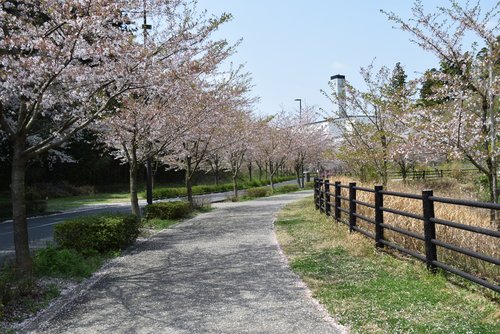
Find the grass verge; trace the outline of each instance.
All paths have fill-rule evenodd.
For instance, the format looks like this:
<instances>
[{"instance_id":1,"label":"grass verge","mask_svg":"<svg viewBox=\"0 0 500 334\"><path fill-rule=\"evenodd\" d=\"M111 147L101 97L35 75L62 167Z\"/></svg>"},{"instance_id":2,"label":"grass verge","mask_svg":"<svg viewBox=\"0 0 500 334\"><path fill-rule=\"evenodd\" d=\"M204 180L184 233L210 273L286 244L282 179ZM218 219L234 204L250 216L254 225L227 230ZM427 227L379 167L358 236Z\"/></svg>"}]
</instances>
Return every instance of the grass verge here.
<instances>
[{"instance_id":1,"label":"grass verge","mask_svg":"<svg viewBox=\"0 0 500 334\"><path fill-rule=\"evenodd\" d=\"M0 333L14 333L13 325L20 322L36 313L47 306L51 300L59 296L61 289L74 285L91 275L101 267L106 260L119 256L120 252L110 252L103 254L90 250L83 252L78 252L74 250L54 247L49 245L45 248L38 250L33 259L34 271L32 277L22 278L17 277L13 267L6 265L0 272Z\"/></svg>"},{"instance_id":2,"label":"grass verge","mask_svg":"<svg viewBox=\"0 0 500 334\"><path fill-rule=\"evenodd\" d=\"M56 212L68 210L91 204L104 204L122 202L130 202L130 193L101 193L103 194L75 196L47 199L47 212Z\"/></svg>"},{"instance_id":3,"label":"grass verge","mask_svg":"<svg viewBox=\"0 0 500 334\"><path fill-rule=\"evenodd\" d=\"M156 218L146 219L144 218L141 223L141 236L147 237L152 234L147 231L151 230L156 231L168 228L171 226L186 220L190 219L199 214L212 211L213 209L208 202L203 204L196 206L187 216L175 219L164 219Z\"/></svg>"},{"instance_id":4,"label":"grass verge","mask_svg":"<svg viewBox=\"0 0 500 334\"><path fill-rule=\"evenodd\" d=\"M246 194L240 197L240 200L244 201L249 200L276 195L299 191L300 190L305 190L300 188L299 189L298 185L292 184L285 184L287 185L278 186L273 190L269 187L263 187L251 188L247 189Z\"/></svg>"},{"instance_id":5,"label":"grass verge","mask_svg":"<svg viewBox=\"0 0 500 334\"><path fill-rule=\"evenodd\" d=\"M500 333L500 307L498 294L480 289L467 282L460 282L462 286L451 283L444 274L430 275L422 264L376 250L371 241L360 234L349 234L347 228L320 214L314 209L313 200L309 198L286 207L280 214L276 227L278 238L285 252L289 258L291 267L306 282L313 294L340 323L351 328L353 333Z\"/></svg>"}]
</instances>

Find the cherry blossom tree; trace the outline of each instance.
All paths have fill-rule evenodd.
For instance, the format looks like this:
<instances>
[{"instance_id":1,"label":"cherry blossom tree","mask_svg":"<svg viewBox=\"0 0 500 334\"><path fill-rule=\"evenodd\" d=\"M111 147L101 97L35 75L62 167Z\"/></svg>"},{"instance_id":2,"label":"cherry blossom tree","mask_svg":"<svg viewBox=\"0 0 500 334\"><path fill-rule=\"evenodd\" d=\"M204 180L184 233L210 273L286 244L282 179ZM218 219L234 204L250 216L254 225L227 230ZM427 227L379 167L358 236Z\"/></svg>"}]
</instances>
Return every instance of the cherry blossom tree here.
<instances>
[{"instance_id":1,"label":"cherry blossom tree","mask_svg":"<svg viewBox=\"0 0 500 334\"><path fill-rule=\"evenodd\" d=\"M193 74L209 72L229 48L225 40L209 41L208 36L221 24L229 19L230 15L224 14L219 18L206 18L205 14L197 14L195 2L181 0L173 1L162 0L132 1L76 0L60 1L6 0L0 4L0 81L0 136L9 140L12 153L11 192L13 211L16 264L21 273L30 273L32 264L29 252L25 197L25 174L28 161L46 152L60 147L81 130L103 117L114 116L121 112L132 112L140 110L147 117L162 109L163 105L153 96L150 112L138 107L132 111L131 93L146 89L158 89L157 84L168 75L175 78ZM148 39L141 44L134 33L145 6L149 8L156 20ZM124 120L139 120L138 113L134 115L122 115ZM155 132L157 125L153 125L149 132Z\"/></svg>"},{"instance_id":2,"label":"cherry blossom tree","mask_svg":"<svg viewBox=\"0 0 500 334\"><path fill-rule=\"evenodd\" d=\"M283 111L275 115L259 120L255 132L253 144L255 147L254 155L256 163L260 170L265 164L268 179L272 189L274 190L274 178L277 174L280 168L284 166L290 156L293 142L293 135L291 118Z\"/></svg>"},{"instance_id":3,"label":"cherry blossom tree","mask_svg":"<svg viewBox=\"0 0 500 334\"><path fill-rule=\"evenodd\" d=\"M193 205L192 185L195 174L201 169L207 167L206 160L209 153L219 152L228 142L222 139L228 135L225 131L228 117L233 111L248 105L251 100L247 95L251 88L249 75L243 72L241 67L235 70L223 71L205 79L197 88L197 94L193 95L186 104L184 108L179 108L178 111L187 114L193 126L182 136L177 138L176 148L169 154L163 157L163 161L171 167L185 170L188 202Z\"/></svg>"},{"instance_id":4,"label":"cherry blossom tree","mask_svg":"<svg viewBox=\"0 0 500 334\"><path fill-rule=\"evenodd\" d=\"M136 91L128 95L122 109L126 114L118 113L102 120L98 125L101 135L101 140L114 149L113 154L122 161L128 164L130 175L130 190L132 211L137 217L141 216L138 200L137 178L139 170L146 162L174 151L178 140L205 116L203 110L191 108L191 104L197 98L204 84L200 77L209 77L225 59L233 53L235 45L231 46L224 40L212 40L210 35L231 17L225 14L220 17L207 19L204 15L196 16L194 4L182 1L172 2L150 1L147 12L157 24L156 28L144 32L144 55L143 70L147 83L147 89Z\"/></svg>"},{"instance_id":5,"label":"cherry blossom tree","mask_svg":"<svg viewBox=\"0 0 500 334\"><path fill-rule=\"evenodd\" d=\"M147 159L161 154L169 149L178 136L182 135L188 125L179 116L175 111L175 104L172 100L177 97L172 90L170 96L165 100L154 97L152 102L145 98L146 94L138 96L130 96L122 101L121 112L101 120L93 127L98 131L100 140L113 149L110 153L129 166L129 182L132 213L139 217L141 216L138 200L138 174Z\"/></svg>"},{"instance_id":6,"label":"cherry blossom tree","mask_svg":"<svg viewBox=\"0 0 500 334\"><path fill-rule=\"evenodd\" d=\"M131 30L131 19L123 13L137 5L134 1L105 0L83 1L70 0L66 1L47 0L43 1L14 1L6 0L0 6L0 82L0 122L2 136L8 138L12 151L11 192L13 211L16 264L21 273L30 273L32 264L29 251L25 196L25 174L28 161L67 142L75 133L106 113L112 112L122 94L144 86L141 78L135 75L140 61L141 51L133 40Z\"/></svg>"},{"instance_id":7,"label":"cherry blossom tree","mask_svg":"<svg viewBox=\"0 0 500 334\"><path fill-rule=\"evenodd\" d=\"M290 155L288 159L291 164L291 169L295 171L299 187L303 187L304 169L306 165L316 165L317 161L321 159L325 151L329 149L332 139L328 129L324 127L325 123L321 122L317 122L317 114L314 108L306 105L302 108L302 111L288 116L290 119L290 126L291 136Z\"/></svg>"},{"instance_id":8,"label":"cherry blossom tree","mask_svg":"<svg viewBox=\"0 0 500 334\"><path fill-rule=\"evenodd\" d=\"M498 95L500 88L498 73L500 68L499 9L500 4L496 3L492 8L482 8L479 1L470 7L468 2L464 7L454 0L450 0L448 7L438 7L434 13L427 13L420 2L415 2L411 19L406 20L391 12L384 12L390 21L396 23L399 28L412 36L412 40L423 49L436 55L440 61L454 71L430 71L426 79L442 83L433 87L430 98L441 103L429 103L413 115L413 129L419 134L421 139L418 144L429 149L440 150L456 157L462 157L468 160L488 177L491 201L498 203L497 180L499 149L498 144ZM464 45L469 37L473 37L478 42L465 49Z\"/></svg>"},{"instance_id":9,"label":"cherry blossom tree","mask_svg":"<svg viewBox=\"0 0 500 334\"><path fill-rule=\"evenodd\" d=\"M227 163L232 177L234 198L238 199L238 178L241 168L245 161L245 157L249 149L250 138L254 135L255 124L253 119L249 110L237 110L230 115L226 120L226 126L224 129L224 135L227 139L227 143L222 149L223 155Z\"/></svg>"}]
</instances>

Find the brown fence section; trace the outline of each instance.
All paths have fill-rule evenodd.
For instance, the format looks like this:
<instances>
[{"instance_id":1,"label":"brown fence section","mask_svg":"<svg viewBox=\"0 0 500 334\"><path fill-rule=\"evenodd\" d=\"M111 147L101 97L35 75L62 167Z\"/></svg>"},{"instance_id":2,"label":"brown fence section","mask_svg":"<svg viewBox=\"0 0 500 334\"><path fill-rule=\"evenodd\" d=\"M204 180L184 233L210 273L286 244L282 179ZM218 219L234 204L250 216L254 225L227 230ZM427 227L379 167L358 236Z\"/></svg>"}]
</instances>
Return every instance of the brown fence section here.
<instances>
[{"instance_id":1,"label":"brown fence section","mask_svg":"<svg viewBox=\"0 0 500 334\"><path fill-rule=\"evenodd\" d=\"M500 210L499 204L445 198L434 196L432 190L424 190L420 195L388 191L379 186L372 188L358 187L356 183L342 184L338 182L331 183L326 179L314 178L314 200L316 208L321 212L348 226L351 232L358 232L375 241L375 246L379 248L389 247L425 262L428 269L434 272L437 267L500 293L498 282L500 278L500 231L462 222L443 219L437 213L452 209L441 207L436 211L436 207L446 205L457 207L466 207L470 210L486 210L485 217L493 210ZM406 209L395 208L396 201ZM461 219L459 212L456 217Z\"/></svg>"}]
</instances>

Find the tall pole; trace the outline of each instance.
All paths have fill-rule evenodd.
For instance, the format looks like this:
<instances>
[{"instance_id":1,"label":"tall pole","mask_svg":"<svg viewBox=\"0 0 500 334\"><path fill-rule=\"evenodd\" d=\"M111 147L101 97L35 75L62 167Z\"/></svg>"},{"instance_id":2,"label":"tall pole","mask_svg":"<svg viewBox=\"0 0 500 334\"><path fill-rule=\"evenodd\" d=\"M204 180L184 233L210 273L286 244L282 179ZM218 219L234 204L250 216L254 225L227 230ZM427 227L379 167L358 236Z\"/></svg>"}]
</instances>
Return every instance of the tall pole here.
<instances>
[{"instance_id":1,"label":"tall pole","mask_svg":"<svg viewBox=\"0 0 500 334\"><path fill-rule=\"evenodd\" d=\"M146 163L146 198L148 204L152 204L153 200L152 195L153 180L152 171L152 157L148 155ZM145 51L147 47L146 45L147 39L147 30L151 28L151 26L147 24L146 0L143 0L143 27L142 25L143 31L143 40Z\"/></svg>"},{"instance_id":2,"label":"tall pole","mask_svg":"<svg viewBox=\"0 0 500 334\"><path fill-rule=\"evenodd\" d=\"M299 179L300 187L303 188L304 188L304 182L305 184L304 175L304 165L302 160L300 163L300 168L301 176ZM302 100L301 98L297 98L294 100L299 102L299 127L301 126L302 122L301 118L302 110ZM302 157L299 158L302 159Z\"/></svg>"}]
</instances>

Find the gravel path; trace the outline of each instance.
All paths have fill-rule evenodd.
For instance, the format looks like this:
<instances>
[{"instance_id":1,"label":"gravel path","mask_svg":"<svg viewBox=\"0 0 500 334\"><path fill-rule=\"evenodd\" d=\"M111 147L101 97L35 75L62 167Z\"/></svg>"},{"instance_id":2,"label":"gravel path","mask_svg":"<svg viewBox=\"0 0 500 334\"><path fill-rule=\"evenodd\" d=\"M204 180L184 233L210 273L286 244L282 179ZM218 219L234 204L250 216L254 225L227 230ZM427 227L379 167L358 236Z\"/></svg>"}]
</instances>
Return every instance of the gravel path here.
<instances>
[{"instance_id":1,"label":"gravel path","mask_svg":"<svg viewBox=\"0 0 500 334\"><path fill-rule=\"evenodd\" d=\"M343 329L335 324L308 295L308 291L299 280L289 269L277 243L273 228L273 221L277 212L283 205L312 194L306 191L239 203L222 203L214 205L217 209L171 228L138 245L128 254L113 261L92 279L80 291L63 298L23 331L34 333L306 333L340 333Z\"/></svg>"}]
</instances>

